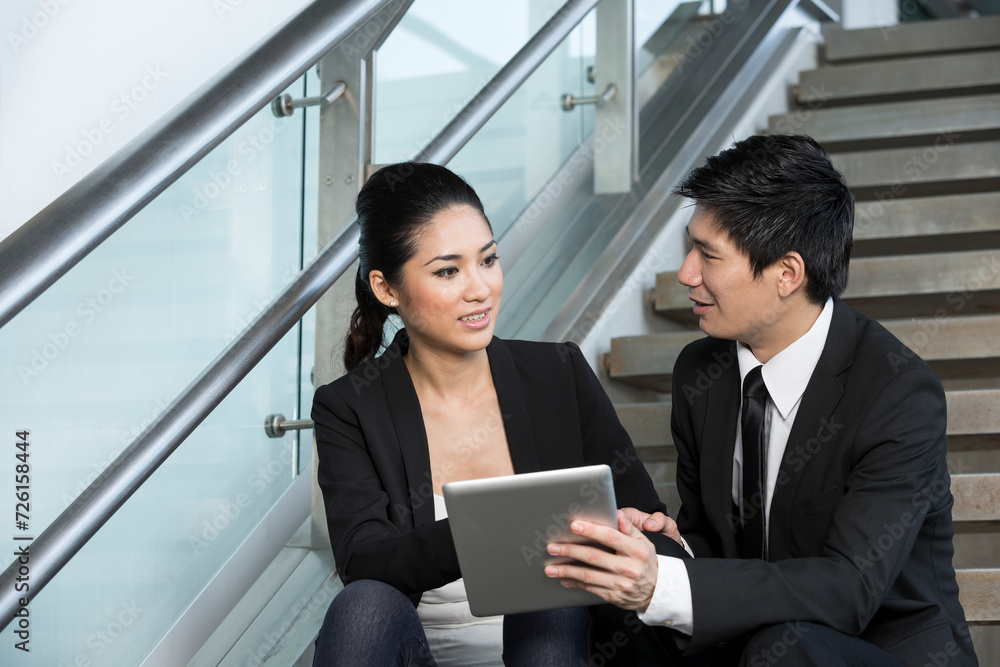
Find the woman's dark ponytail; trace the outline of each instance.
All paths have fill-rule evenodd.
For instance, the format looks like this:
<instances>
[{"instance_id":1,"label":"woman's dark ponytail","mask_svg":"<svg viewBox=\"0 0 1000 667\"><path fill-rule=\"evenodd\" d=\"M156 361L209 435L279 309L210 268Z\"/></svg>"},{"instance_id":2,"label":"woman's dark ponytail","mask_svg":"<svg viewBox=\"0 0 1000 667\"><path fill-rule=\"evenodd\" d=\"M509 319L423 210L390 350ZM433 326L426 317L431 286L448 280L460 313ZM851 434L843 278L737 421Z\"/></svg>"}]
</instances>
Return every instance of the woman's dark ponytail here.
<instances>
[{"instance_id":1,"label":"woman's dark ponytail","mask_svg":"<svg viewBox=\"0 0 1000 667\"><path fill-rule=\"evenodd\" d=\"M471 186L459 176L444 167L429 163L406 162L386 166L374 173L361 189L355 204L360 229L359 246L359 268L355 286L357 306L352 315L345 343L344 366L348 372L376 356L383 345L385 321L396 310L386 306L376 299L369 285L369 273L374 270L381 271L386 282L395 288L402 288L402 267L415 253L418 233L421 227L442 211L458 206L470 206L479 212L489 225L481 201Z\"/></svg>"},{"instance_id":2,"label":"woman's dark ponytail","mask_svg":"<svg viewBox=\"0 0 1000 667\"><path fill-rule=\"evenodd\" d=\"M367 282L363 280L359 267L355 285L355 290L357 305L350 319L349 330L346 340L343 362L346 370L352 370L366 361L376 356L383 343L384 326L391 310L376 299Z\"/></svg>"}]
</instances>

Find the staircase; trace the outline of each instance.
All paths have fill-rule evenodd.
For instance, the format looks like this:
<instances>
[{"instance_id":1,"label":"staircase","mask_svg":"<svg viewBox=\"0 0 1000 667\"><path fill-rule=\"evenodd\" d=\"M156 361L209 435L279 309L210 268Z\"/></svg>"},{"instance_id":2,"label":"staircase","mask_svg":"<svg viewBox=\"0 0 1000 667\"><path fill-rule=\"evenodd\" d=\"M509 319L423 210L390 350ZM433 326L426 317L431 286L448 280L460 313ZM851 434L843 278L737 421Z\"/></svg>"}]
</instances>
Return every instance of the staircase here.
<instances>
[{"instance_id":1,"label":"staircase","mask_svg":"<svg viewBox=\"0 0 1000 667\"><path fill-rule=\"evenodd\" d=\"M956 557L962 600L982 665L1000 664L1000 470L1000 176L1000 17L969 20L938 21L853 31L831 30L826 36L824 67L801 73L790 113L771 117L768 133L801 133L813 136L831 152L835 166L844 173L857 198L854 253L844 302L878 320L931 365L945 386L948 408L949 469L952 474ZM657 274L651 308L687 330L613 339L604 363L612 380L669 393L672 367L683 346L702 336L675 272ZM661 402L616 405L617 412L672 511L680 505L673 485L675 453L669 430L669 395Z\"/></svg>"}]
</instances>

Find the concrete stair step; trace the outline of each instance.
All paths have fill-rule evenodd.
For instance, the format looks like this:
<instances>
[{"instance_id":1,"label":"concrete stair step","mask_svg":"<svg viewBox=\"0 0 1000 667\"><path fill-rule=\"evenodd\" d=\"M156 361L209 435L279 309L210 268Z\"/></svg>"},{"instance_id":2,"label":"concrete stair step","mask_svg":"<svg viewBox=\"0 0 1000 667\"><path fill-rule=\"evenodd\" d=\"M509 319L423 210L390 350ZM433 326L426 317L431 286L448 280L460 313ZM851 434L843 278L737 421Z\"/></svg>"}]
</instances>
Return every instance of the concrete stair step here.
<instances>
[{"instance_id":1,"label":"concrete stair step","mask_svg":"<svg viewBox=\"0 0 1000 667\"><path fill-rule=\"evenodd\" d=\"M981 569L960 569L956 571L957 579L960 591L959 597L968 623L978 625L995 625L1000 623L1000 568L983 568Z\"/></svg>"},{"instance_id":2,"label":"concrete stair step","mask_svg":"<svg viewBox=\"0 0 1000 667\"><path fill-rule=\"evenodd\" d=\"M1000 389L983 390L946 390L948 418L947 432L949 453L1000 447ZM615 405L619 419L628 432L641 460L648 463L676 460L676 455L670 430L671 404L667 401L642 403Z\"/></svg>"},{"instance_id":3,"label":"concrete stair step","mask_svg":"<svg viewBox=\"0 0 1000 667\"><path fill-rule=\"evenodd\" d=\"M883 325L911 350L924 359L941 379L996 377L1000 376L1000 326L1000 315L956 316L945 316L938 318L933 317L882 321Z\"/></svg>"},{"instance_id":4,"label":"concrete stair step","mask_svg":"<svg viewBox=\"0 0 1000 667\"><path fill-rule=\"evenodd\" d=\"M980 95L842 107L831 109L802 109L769 117L769 134L798 133L812 136L829 151L867 150L932 143L945 130L962 142L996 139L1000 133L1000 95Z\"/></svg>"},{"instance_id":5,"label":"concrete stair step","mask_svg":"<svg viewBox=\"0 0 1000 667\"><path fill-rule=\"evenodd\" d=\"M855 209L854 244L853 257L905 254L978 249L992 247L1000 248L1000 192L983 193L932 197L904 198L882 201L858 202Z\"/></svg>"},{"instance_id":6,"label":"concrete stair step","mask_svg":"<svg viewBox=\"0 0 1000 667\"><path fill-rule=\"evenodd\" d=\"M942 379L993 377L1000 376L1000 322L1000 315L980 315L976 316L946 316L882 321L883 325L905 345L927 362ZM680 351L689 343L704 336L700 330L685 331L613 338L611 342L611 351L607 358L607 371L611 378L660 392L671 392L672 370Z\"/></svg>"},{"instance_id":7,"label":"concrete stair step","mask_svg":"<svg viewBox=\"0 0 1000 667\"><path fill-rule=\"evenodd\" d=\"M1000 389L973 389L969 390L946 390L948 421L947 431L949 451L962 451L1000 448Z\"/></svg>"},{"instance_id":8,"label":"concrete stair step","mask_svg":"<svg viewBox=\"0 0 1000 667\"><path fill-rule=\"evenodd\" d=\"M628 433L639 457L644 463L651 463L676 460L676 451L673 444L670 426L671 404L667 401L614 405L620 421Z\"/></svg>"},{"instance_id":9,"label":"concrete stair step","mask_svg":"<svg viewBox=\"0 0 1000 667\"><path fill-rule=\"evenodd\" d=\"M936 97L990 93L1000 91L1000 49L968 54L938 55L877 62L852 64L802 71L795 92L798 103L811 107L926 99Z\"/></svg>"},{"instance_id":10,"label":"concrete stair step","mask_svg":"<svg viewBox=\"0 0 1000 667\"><path fill-rule=\"evenodd\" d=\"M1000 17L985 17L976 19L935 20L856 30L833 28L825 31L825 56L827 61L833 64L857 61L939 54L995 48L1000 48Z\"/></svg>"},{"instance_id":11,"label":"concrete stair step","mask_svg":"<svg viewBox=\"0 0 1000 667\"><path fill-rule=\"evenodd\" d=\"M951 489L955 502L953 509L953 519L957 532L994 532L1000 529L1000 473L982 473L980 474L958 474L952 476Z\"/></svg>"},{"instance_id":12,"label":"concrete stair step","mask_svg":"<svg viewBox=\"0 0 1000 667\"><path fill-rule=\"evenodd\" d=\"M672 368L677 357L686 345L705 336L700 330L687 331L612 338L610 353L607 357L607 372L611 378L660 392L670 392Z\"/></svg>"},{"instance_id":13,"label":"concrete stair step","mask_svg":"<svg viewBox=\"0 0 1000 667\"><path fill-rule=\"evenodd\" d=\"M918 317L933 313L940 317L989 313L1000 311L1000 250L970 251L889 257L863 257L851 260L849 285L843 297L848 304L877 319ZM677 282L676 271L657 274L654 296L654 311L681 322L697 324L687 295L687 288Z\"/></svg>"},{"instance_id":14,"label":"concrete stair step","mask_svg":"<svg viewBox=\"0 0 1000 667\"><path fill-rule=\"evenodd\" d=\"M858 201L877 199L884 202L906 197L993 191L1000 185L1000 141L989 141L964 144L957 142L958 137L952 134L943 133L927 146L840 153L832 154L833 165L843 173Z\"/></svg>"}]
</instances>

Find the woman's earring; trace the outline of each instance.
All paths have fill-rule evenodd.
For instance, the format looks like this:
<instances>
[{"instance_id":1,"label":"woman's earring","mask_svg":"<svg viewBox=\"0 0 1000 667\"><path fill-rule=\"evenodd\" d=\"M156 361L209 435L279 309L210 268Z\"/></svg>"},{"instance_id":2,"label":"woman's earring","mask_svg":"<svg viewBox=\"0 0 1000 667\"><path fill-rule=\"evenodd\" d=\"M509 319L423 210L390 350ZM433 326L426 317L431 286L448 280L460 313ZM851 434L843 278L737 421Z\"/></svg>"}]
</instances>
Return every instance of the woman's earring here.
<instances>
[{"instance_id":1,"label":"woman's earring","mask_svg":"<svg viewBox=\"0 0 1000 667\"><path fill-rule=\"evenodd\" d=\"M394 308L397 306L397 302L395 300L391 300L389 306L390 304L390 307Z\"/></svg>"}]
</instances>

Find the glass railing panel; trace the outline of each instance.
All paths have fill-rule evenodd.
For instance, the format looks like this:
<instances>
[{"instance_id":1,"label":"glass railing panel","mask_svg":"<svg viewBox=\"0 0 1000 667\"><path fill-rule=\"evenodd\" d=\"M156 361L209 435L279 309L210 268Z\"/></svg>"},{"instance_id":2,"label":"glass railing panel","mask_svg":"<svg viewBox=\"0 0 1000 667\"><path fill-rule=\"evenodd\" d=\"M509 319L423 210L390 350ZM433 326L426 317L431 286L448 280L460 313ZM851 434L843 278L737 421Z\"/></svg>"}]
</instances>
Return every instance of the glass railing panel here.
<instances>
[{"instance_id":1,"label":"glass railing panel","mask_svg":"<svg viewBox=\"0 0 1000 667\"><path fill-rule=\"evenodd\" d=\"M306 108L307 115L304 130L303 198L302 249L303 267L318 254L318 203L320 142L319 113L318 108ZM294 416L285 413L289 419L310 419L314 392L313 371L315 366L316 346L316 325L315 308L311 308L300 321L300 354L297 410ZM294 438L298 452L298 472L302 475L310 470L313 452L313 430L301 430L285 434L284 439ZM319 91L320 83L317 68L313 67L305 75L307 90Z\"/></svg>"},{"instance_id":2,"label":"glass railing panel","mask_svg":"<svg viewBox=\"0 0 1000 667\"><path fill-rule=\"evenodd\" d=\"M483 4L484 15L446 31L449 36L459 35L452 44L432 40L422 25L429 23L436 12L456 22L454 4L440 0L417 0L377 56L376 163L412 158L564 3L530 0ZM449 165L471 181L482 199L498 238L582 141L585 127L592 124L592 109L583 106L568 114L559 106L564 92L578 97L591 94L594 86L586 80L586 67L593 63L595 32L594 16L592 11L489 121Z\"/></svg>"},{"instance_id":3,"label":"glass railing panel","mask_svg":"<svg viewBox=\"0 0 1000 667\"><path fill-rule=\"evenodd\" d=\"M36 536L192 381L298 272L303 262L303 112L279 121L265 108L0 330L0 382L4 387L0 425L9 438L20 429L31 430L31 520L27 534ZM291 419L301 401L300 330L294 328L31 602L31 660L14 648L13 623L0 636L0 665L133 665L141 661L288 488L297 472L293 463L297 438L267 439L262 425L265 414L282 411ZM5 494L1 504L13 516L12 494ZM288 91L297 97L305 93L301 80Z\"/></svg>"},{"instance_id":4,"label":"glass railing panel","mask_svg":"<svg viewBox=\"0 0 1000 667\"><path fill-rule=\"evenodd\" d=\"M541 191L573 153L593 127L593 110L591 106L580 106L569 112L560 107L562 96L567 93L580 97L594 94L594 86L586 78L587 67L593 64L596 26L595 12L591 11L581 23L542 64L449 164L470 181L481 197L497 238L501 237L535 196Z\"/></svg>"},{"instance_id":5,"label":"glass railing panel","mask_svg":"<svg viewBox=\"0 0 1000 667\"><path fill-rule=\"evenodd\" d=\"M421 150L506 63L563 4L564 0L479 0L473 13L469 11L467 0L416 0L377 53L374 162L384 164L410 159Z\"/></svg>"},{"instance_id":6,"label":"glass railing panel","mask_svg":"<svg viewBox=\"0 0 1000 667\"><path fill-rule=\"evenodd\" d=\"M666 47L674 44L675 50L682 53L693 46L697 48L697 34L681 35L697 17L713 13L713 3L716 8L725 8L725 0L675 0L635 0L634 8L635 24L635 38L634 47L636 76L641 76L663 52Z\"/></svg>"}]
</instances>

